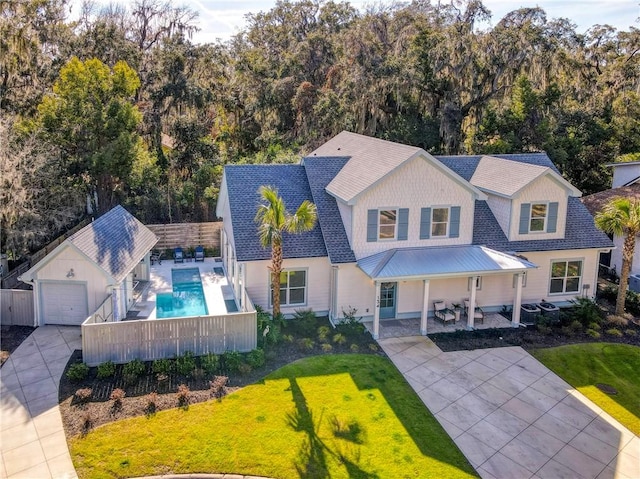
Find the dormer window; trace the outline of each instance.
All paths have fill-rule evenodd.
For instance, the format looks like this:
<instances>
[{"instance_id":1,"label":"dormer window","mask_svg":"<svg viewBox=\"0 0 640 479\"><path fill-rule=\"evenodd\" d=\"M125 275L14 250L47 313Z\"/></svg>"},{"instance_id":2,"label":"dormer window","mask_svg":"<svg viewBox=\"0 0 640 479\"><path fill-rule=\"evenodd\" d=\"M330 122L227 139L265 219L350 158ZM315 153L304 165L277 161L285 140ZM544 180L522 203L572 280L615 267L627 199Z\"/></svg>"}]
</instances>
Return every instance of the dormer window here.
<instances>
[{"instance_id":1,"label":"dormer window","mask_svg":"<svg viewBox=\"0 0 640 479\"><path fill-rule=\"evenodd\" d=\"M432 208L431 236L432 237L448 237L449 214L449 210L448 206L443 208Z\"/></svg>"},{"instance_id":2,"label":"dormer window","mask_svg":"<svg viewBox=\"0 0 640 479\"><path fill-rule=\"evenodd\" d=\"M393 209L394 210L379 210L379 223L378 240L391 240L396 238L397 210Z\"/></svg>"},{"instance_id":3,"label":"dormer window","mask_svg":"<svg viewBox=\"0 0 640 479\"><path fill-rule=\"evenodd\" d=\"M547 203L531 203L531 213L529 225L529 232L545 232L546 230L547 211L548 207Z\"/></svg>"}]
</instances>

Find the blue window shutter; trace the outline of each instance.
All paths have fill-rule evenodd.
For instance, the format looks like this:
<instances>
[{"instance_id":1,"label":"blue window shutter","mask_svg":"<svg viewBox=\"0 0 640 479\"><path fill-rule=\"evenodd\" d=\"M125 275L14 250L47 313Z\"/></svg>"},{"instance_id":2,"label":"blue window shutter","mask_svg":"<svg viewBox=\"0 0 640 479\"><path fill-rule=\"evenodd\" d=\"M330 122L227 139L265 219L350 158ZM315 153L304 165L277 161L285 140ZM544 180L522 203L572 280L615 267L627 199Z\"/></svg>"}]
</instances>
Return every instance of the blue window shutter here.
<instances>
[{"instance_id":1,"label":"blue window shutter","mask_svg":"<svg viewBox=\"0 0 640 479\"><path fill-rule=\"evenodd\" d=\"M452 206L450 212L451 216L450 221L449 238L459 238L460 220L460 206Z\"/></svg>"},{"instance_id":2,"label":"blue window shutter","mask_svg":"<svg viewBox=\"0 0 640 479\"><path fill-rule=\"evenodd\" d=\"M421 208L421 212L420 235L420 239L430 239L431 221L431 208Z\"/></svg>"},{"instance_id":3,"label":"blue window shutter","mask_svg":"<svg viewBox=\"0 0 640 479\"><path fill-rule=\"evenodd\" d=\"M368 211L367 232L367 242L376 242L378 238L378 210L373 209Z\"/></svg>"},{"instance_id":4,"label":"blue window shutter","mask_svg":"<svg viewBox=\"0 0 640 479\"><path fill-rule=\"evenodd\" d=\"M558 206L558 202L551 202L548 207L547 230L548 233L555 233L557 226Z\"/></svg>"},{"instance_id":5,"label":"blue window shutter","mask_svg":"<svg viewBox=\"0 0 640 479\"><path fill-rule=\"evenodd\" d=\"M400 208L398 216L398 233L397 240L408 240L408 230L409 208Z\"/></svg>"},{"instance_id":6,"label":"blue window shutter","mask_svg":"<svg viewBox=\"0 0 640 479\"><path fill-rule=\"evenodd\" d=\"M530 203L522 203L521 206L520 216L519 229L519 234L528 234L529 232L530 217L531 205Z\"/></svg>"}]
</instances>

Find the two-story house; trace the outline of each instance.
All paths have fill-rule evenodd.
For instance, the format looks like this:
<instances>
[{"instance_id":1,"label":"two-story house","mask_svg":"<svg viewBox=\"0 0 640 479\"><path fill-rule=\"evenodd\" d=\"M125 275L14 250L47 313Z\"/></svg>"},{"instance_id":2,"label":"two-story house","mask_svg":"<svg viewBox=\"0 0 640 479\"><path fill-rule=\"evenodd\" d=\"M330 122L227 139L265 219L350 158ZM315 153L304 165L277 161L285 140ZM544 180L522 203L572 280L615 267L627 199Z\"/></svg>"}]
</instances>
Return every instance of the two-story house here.
<instances>
[{"instance_id":1,"label":"two-story house","mask_svg":"<svg viewBox=\"0 0 640 479\"><path fill-rule=\"evenodd\" d=\"M258 189L262 184L277 187L287 206L294 211L305 198L317 204L318 224L312 231L299 235L285 235L283 249L285 270L281 278L282 311L287 314L307 307L338 321L349 308L356 308L363 320L373 321L374 336L378 335L380 319L421 317L421 334L427 334L427 316L432 314L434 298L457 304L469 297L472 307L480 303L486 311L499 311L505 304L513 308L513 323L518 326L521 302L546 299L559 303L595 294L599 251L613 247L611 241L593 225L593 218L578 199L580 192L562 178L545 153L489 156L432 156L422 149L347 132L342 132L294 165L237 165L225 167L217 213L223 220L223 257L231 280L238 293L244 288L255 303L270 310L269 251L260 247L254 218L259 202ZM473 315L469 315L467 327L474 328Z\"/></svg>"}]
</instances>

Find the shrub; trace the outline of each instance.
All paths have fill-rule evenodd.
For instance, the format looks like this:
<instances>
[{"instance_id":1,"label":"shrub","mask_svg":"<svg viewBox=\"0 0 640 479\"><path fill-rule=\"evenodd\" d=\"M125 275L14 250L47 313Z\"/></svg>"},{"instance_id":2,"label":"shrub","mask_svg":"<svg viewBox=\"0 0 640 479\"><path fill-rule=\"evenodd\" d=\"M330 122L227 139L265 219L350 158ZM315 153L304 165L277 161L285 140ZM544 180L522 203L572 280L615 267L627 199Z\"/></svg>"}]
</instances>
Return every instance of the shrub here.
<instances>
[{"instance_id":1,"label":"shrub","mask_svg":"<svg viewBox=\"0 0 640 479\"><path fill-rule=\"evenodd\" d=\"M113 408L116 409L120 409L122 406L122 401L124 398L126 394L124 390L119 388L115 388L111 393L110 396L110 400L114 401L113 402Z\"/></svg>"},{"instance_id":2,"label":"shrub","mask_svg":"<svg viewBox=\"0 0 640 479\"><path fill-rule=\"evenodd\" d=\"M229 371L233 372L237 372L242 361L242 357L240 353L236 351L226 351L222 356L223 363L225 368Z\"/></svg>"},{"instance_id":3,"label":"shrub","mask_svg":"<svg viewBox=\"0 0 640 479\"><path fill-rule=\"evenodd\" d=\"M624 334L618 329L614 328L610 328L605 331L606 334L611 336L620 337Z\"/></svg>"},{"instance_id":4,"label":"shrub","mask_svg":"<svg viewBox=\"0 0 640 479\"><path fill-rule=\"evenodd\" d=\"M318 334L318 341L323 342L323 343L328 341L328 336L331 330L328 326L322 326L317 329Z\"/></svg>"},{"instance_id":5,"label":"shrub","mask_svg":"<svg viewBox=\"0 0 640 479\"><path fill-rule=\"evenodd\" d=\"M377 352L379 351L379 347L375 344L374 343L370 343L368 347L373 352Z\"/></svg>"},{"instance_id":6,"label":"shrub","mask_svg":"<svg viewBox=\"0 0 640 479\"><path fill-rule=\"evenodd\" d=\"M348 337L355 337L363 334L366 328L360 321L363 318L356 318L357 309L349 306L347 310L342 310L343 316L344 319L336 326L336 330L342 333Z\"/></svg>"},{"instance_id":7,"label":"shrub","mask_svg":"<svg viewBox=\"0 0 640 479\"><path fill-rule=\"evenodd\" d=\"M601 334L596 330L590 328L586 330L586 334L590 336L595 339L600 338Z\"/></svg>"},{"instance_id":8,"label":"shrub","mask_svg":"<svg viewBox=\"0 0 640 479\"><path fill-rule=\"evenodd\" d=\"M74 398L77 403L83 404L89 401L92 395L92 389L90 388L83 388L76 390L74 394Z\"/></svg>"},{"instance_id":9,"label":"shrub","mask_svg":"<svg viewBox=\"0 0 640 479\"><path fill-rule=\"evenodd\" d=\"M184 384L178 385L176 396L178 403L179 407L187 407L189 403L190 390L188 386Z\"/></svg>"},{"instance_id":10,"label":"shrub","mask_svg":"<svg viewBox=\"0 0 640 479\"><path fill-rule=\"evenodd\" d=\"M264 350L260 349L256 349L249 352L247 356L247 362L253 369L257 369L262 367L265 363L265 357Z\"/></svg>"},{"instance_id":11,"label":"shrub","mask_svg":"<svg viewBox=\"0 0 640 479\"><path fill-rule=\"evenodd\" d=\"M293 318L291 324L295 331L302 335L306 336L310 336L315 332L316 328L317 320L315 314L312 309L308 309L304 310L298 310L294 313Z\"/></svg>"},{"instance_id":12,"label":"shrub","mask_svg":"<svg viewBox=\"0 0 640 479\"><path fill-rule=\"evenodd\" d=\"M333 346L331 344L327 343L323 343L321 346L321 348L324 353L329 353L333 350Z\"/></svg>"},{"instance_id":13,"label":"shrub","mask_svg":"<svg viewBox=\"0 0 640 479\"><path fill-rule=\"evenodd\" d=\"M97 376L99 379L113 377L115 374L116 366L112 361L108 361L98 365L97 370Z\"/></svg>"},{"instance_id":14,"label":"shrub","mask_svg":"<svg viewBox=\"0 0 640 479\"><path fill-rule=\"evenodd\" d=\"M569 326L574 333L577 333L582 331L583 329L583 324L582 322L578 320L573 320Z\"/></svg>"},{"instance_id":15,"label":"shrub","mask_svg":"<svg viewBox=\"0 0 640 479\"><path fill-rule=\"evenodd\" d=\"M623 327L628 325L628 319L622 316L614 315L608 315L607 318L607 322L612 325Z\"/></svg>"},{"instance_id":16,"label":"shrub","mask_svg":"<svg viewBox=\"0 0 640 479\"><path fill-rule=\"evenodd\" d=\"M71 365L66 373L66 377L73 382L79 382L83 380L88 376L89 368L85 363L78 363Z\"/></svg>"},{"instance_id":17,"label":"shrub","mask_svg":"<svg viewBox=\"0 0 640 479\"><path fill-rule=\"evenodd\" d=\"M299 339L297 343L300 350L305 351L309 351L313 349L315 345L314 341L310 338L304 337L306 338L303 338Z\"/></svg>"},{"instance_id":18,"label":"shrub","mask_svg":"<svg viewBox=\"0 0 640 479\"><path fill-rule=\"evenodd\" d=\"M152 362L152 369L153 373L160 375L160 374L168 376L172 371L173 367L173 361L166 359L159 359Z\"/></svg>"},{"instance_id":19,"label":"shrub","mask_svg":"<svg viewBox=\"0 0 640 479\"><path fill-rule=\"evenodd\" d=\"M595 302L587 298L577 298L574 302L573 307L568 311L569 320L572 322L579 321L583 326L587 326L588 324L593 322L600 323L603 319L601 310Z\"/></svg>"},{"instance_id":20,"label":"shrub","mask_svg":"<svg viewBox=\"0 0 640 479\"><path fill-rule=\"evenodd\" d=\"M241 375L245 375L250 373L252 370L252 369L251 365L245 362L241 362L239 366L238 365L238 370Z\"/></svg>"},{"instance_id":21,"label":"shrub","mask_svg":"<svg viewBox=\"0 0 640 479\"><path fill-rule=\"evenodd\" d=\"M350 351L354 353L358 353L360 349L358 345L354 343L350 345Z\"/></svg>"},{"instance_id":22,"label":"shrub","mask_svg":"<svg viewBox=\"0 0 640 479\"><path fill-rule=\"evenodd\" d=\"M336 333L333 337L333 342L339 345L342 345L346 343L347 341L347 339L344 334L340 333Z\"/></svg>"},{"instance_id":23,"label":"shrub","mask_svg":"<svg viewBox=\"0 0 640 479\"><path fill-rule=\"evenodd\" d=\"M200 363L203 370L208 374L214 374L218 370L219 364L219 356L213 353L210 353L200 357Z\"/></svg>"},{"instance_id":24,"label":"shrub","mask_svg":"<svg viewBox=\"0 0 640 479\"><path fill-rule=\"evenodd\" d=\"M157 408L158 394L155 392L150 392L145 398L146 402L146 406L145 411L147 414L151 414L155 413Z\"/></svg>"},{"instance_id":25,"label":"shrub","mask_svg":"<svg viewBox=\"0 0 640 479\"><path fill-rule=\"evenodd\" d=\"M626 329L624 332L624 334L628 336L634 337L638 334L637 333L635 330L631 329Z\"/></svg>"},{"instance_id":26,"label":"shrub","mask_svg":"<svg viewBox=\"0 0 640 479\"><path fill-rule=\"evenodd\" d=\"M274 319L271 314L263 310L260 306L256 306L258 334L258 338L261 338L262 345L265 346L268 344L277 344L281 339L281 331L282 319L280 316Z\"/></svg>"},{"instance_id":27,"label":"shrub","mask_svg":"<svg viewBox=\"0 0 640 479\"><path fill-rule=\"evenodd\" d=\"M283 336L283 340L286 342L291 343L293 343L294 339L294 336L290 334L287 334Z\"/></svg>"},{"instance_id":28,"label":"shrub","mask_svg":"<svg viewBox=\"0 0 640 479\"><path fill-rule=\"evenodd\" d=\"M192 375L196 367L196 363L194 355L191 351L185 351L183 355L178 357L175 362L176 370L177 374L188 377Z\"/></svg>"},{"instance_id":29,"label":"shrub","mask_svg":"<svg viewBox=\"0 0 640 479\"><path fill-rule=\"evenodd\" d=\"M596 331L600 331L601 330L601 326L599 323L593 322L591 323L589 323L588 328Z\"/></svg>"},{"instance_id":30,"label":"shrub","mask_svg":"<svg viewBox=\"0 0 640 479\"><path fill-rule=\"evenodd\" d=\"M566 336L571 337L575 334L575 331L569 326L563 326L561 329L561 333Z\"/></svg>"},{"instance_id":31,"label":"shrub","mask_svg":"<svg viewBox=\"0 0 640 479\"><path fill-rule=\"evenodd\" d=\"M125 364L123 368L123 375L132 377L137 378L142 375L145 371L145 366L143 362L139 359L135 359Z\"/></svg>"},{"instance_id":32,"label":"shrub","mask_svg":"<svg viewBox=\"0 0 640 479\"><path fill-rule=\"evenodd\" d=\"M212 397L218 398L219 399L226 395L226 385L228 381L228 376L215 376L213 380L210 383L210 389Z\"/></svg>"}]
</instances>

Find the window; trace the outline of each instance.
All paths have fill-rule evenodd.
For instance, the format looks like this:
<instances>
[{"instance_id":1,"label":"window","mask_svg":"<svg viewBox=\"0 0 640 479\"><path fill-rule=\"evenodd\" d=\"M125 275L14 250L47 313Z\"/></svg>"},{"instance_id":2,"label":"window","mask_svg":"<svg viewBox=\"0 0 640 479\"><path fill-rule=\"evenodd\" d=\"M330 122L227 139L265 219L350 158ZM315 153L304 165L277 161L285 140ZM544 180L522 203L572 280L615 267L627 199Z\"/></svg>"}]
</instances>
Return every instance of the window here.
<instances>
[{"instance_id":1,"label":"window","mask_svg":"<svg viewBox=\"0 0 640 479\"><path fill-rule=\"evenodd\" d=\"M397 210L379 210L379 223L378 238L381 240L392 239L396 238Z\"/></svg>"},{"instance_id":2,"label":"window","mask_svg":"<svg viewBox=\"0 0 640 479\"><path fill-rule=\"evenodd\" d=\"M576 293L579 291L582 272L582 260L569 260L567 261L554 261L551 265L551 274L549 294Z\"/></svg>"},{"instance_id":3,"label":"window","mask_svg":"<svg viewBox=\"0 0 640 479\"><path fill-rule=\"evenodd\" d=\"M545 203L533 203L531 206L530 222L529 227L529 232L546 232L546 227L547 209L548 205Z\"/></svg>"},{"instance_id":4,"label":"window","mask_svg":"<svg viewBox=\"0 0 640 479\"><path fill-rule=\"evenodd\" d=\"M474 278L476 278L475 285L475 289L477 290L481 290L482 288L482 276L478 276ZM467 291L471 291L473 283L473 277L469 277L468 280Z\"/></svg>"},{"instance_id":5,"label":"window","mask_svg":"<svg viewBox=\"0 0 640 479\"><path fill-rule=\"evenodd\" d=\"M432 208L431 235L433 237L448 237L449 211L449 207L445 208Z\"/></svg>"},{"instance_id":6,"label":"window","mask_svg":"<svg viewBox=\"0 0 640 479\"><path fill-rule=\"evenodd\" d=\"M281 305L301 305L306 303L306 276L307 272L303 269L298 271L283 271L280 275L280 301ZM270 298L270 302L272 297L272 289L270 288L271 293Z\"/></svg>"}]
</instances>

